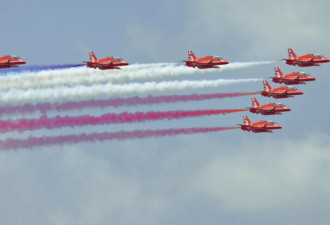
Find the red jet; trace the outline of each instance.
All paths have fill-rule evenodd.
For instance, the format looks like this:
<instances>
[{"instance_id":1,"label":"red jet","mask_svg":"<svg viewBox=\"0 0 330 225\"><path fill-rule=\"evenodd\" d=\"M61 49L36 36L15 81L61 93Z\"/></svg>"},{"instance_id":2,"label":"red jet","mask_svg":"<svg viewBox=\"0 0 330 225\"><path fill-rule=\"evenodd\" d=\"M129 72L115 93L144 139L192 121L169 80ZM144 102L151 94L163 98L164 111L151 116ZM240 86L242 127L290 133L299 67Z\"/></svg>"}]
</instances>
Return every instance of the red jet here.
<instances>
[{"instance_id":1,"label":"red jet","mask_svg":"<svg viewBox=\"0 0 330 225\"><path fill-rule=\"evenodd\" d=\"M253 124L245 114L243 117L243 120L244 124L238 124L241 126L241 130L247 131L251 131L255 133L263 133L261 132L273 133L272 129L281 129L282 127L274 122L270 121L259 121L254 123Z\"/></svg>"},{"instance_id":2,"label":"red jet","mask_svg":"<svg viewBox=\"0 0 330 225\"><path fill-rule=\"evenodd\" d=\"M320 63L325 63L330 62L330 60L327 58L319 54L313 53L308 54L301 56L297 56L291 48L289 48L288 51L288 59L282 59L286 61L286 64L295 66L297 65L301 67L318 66L320 66Z\"/></svg>"},{"instance_id":3,"label":"red jet","mask_svg":"<svg viewBox=\"0 0 330 225\"><path fill-rule=\"evenodd\" d=\"M260 105L256 98L254 96L252 99L252 107L250 108L249 109L250 112L258 114L260 113L263 115L275 115L282 114L282 112L289 111L291 111L291 109L280 103L269 103L264 105Z\"/></svg>"},{"instance_id":4,"label":"red jet","mask_svg":"<svg viewBox=\"0 0 330 225\"><path fill-rule=\"evenodd\" d=\"M315 78L306 73L302 72L295 72L288 74L284 75L280 69L278 68L280 67L276 67L274 68L275 72L275 77L269 77L273 79L271 80L276 83L283 83L288 85L301 84L305 84L305 82L310 81L315 81Z\"/></svg>"},{"instance_id":5,"label":"red jet","mask_svg":"<svg viewBox=\"0 0 330 225\"><path fill-rule=\"evenodd\" d=\"M22 60L20 57L13 55L7 55L0 57L0 68L4 68L17 67L17 66L22 64L26 64L26 61Z\"/></svg>"},{"instance_id":6,"label":"red jet","mask_svg":"<svg viewBox=\"0 0 330 225\"><path fill-rule=\"evenodd\" d=\"M99 68L100 70L115 69L120 69L119 65L120 66L126 66L130 64L121 58L117 57L108 57L101 59L97 59L97 58L92 50L89 53L90 61L84 61L84 63L86 63L88 67L93 68Z\"/></svg>"},{"instance_id":7,"label":"red jet","mask_svg":"<svg viewBox=\"0 0 330 225\"><path fill-rule=\"evenodd\" d=\"M264 82L264 89L265 90L261 91L261 95L265 96L266 97L272 97L277 99L280 98L287 98L292 97L295 95L302 95L303 93L303 92L294 87L290 86L283 86L275 88L272 89L268 82L265 79Z\"/></svg>"},{"instance_id":8,"label":"red jet","mask_svg":"<svg viewBox=\"0 0 330 225\"><path fill-rule=\"evenodd\" d=\"M188 61L184 60L182 61L186 63L186 66L195 68L196 67L200 69L217 68L219 68L219 65L229 64L229 62L218 56L208 56L200 58L196 58L195 54L190 50L188 52Z\"/></svg>"}]
</instances>

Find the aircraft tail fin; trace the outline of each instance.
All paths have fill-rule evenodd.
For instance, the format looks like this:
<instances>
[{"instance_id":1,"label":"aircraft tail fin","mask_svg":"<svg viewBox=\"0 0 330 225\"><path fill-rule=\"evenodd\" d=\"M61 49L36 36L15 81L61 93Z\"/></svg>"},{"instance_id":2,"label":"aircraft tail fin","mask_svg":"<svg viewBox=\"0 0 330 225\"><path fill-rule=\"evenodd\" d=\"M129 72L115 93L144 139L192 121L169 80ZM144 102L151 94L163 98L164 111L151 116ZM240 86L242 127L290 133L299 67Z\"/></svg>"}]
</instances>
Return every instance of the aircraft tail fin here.
<instances>
[{"instance_id":1,"label":"aircraft tail fin","mask_svg":"<svg viewBox=\"0 0 330 225\"><path fill-rule=\"evenodd\" d=\"M280 67L274 67L275 75L275 77L283 77L283 73L282 72L279 68Z\"/></svg>"},{"instance_id":2,"label":"aircraft tail fin","mask_svg":"<svg viewBox=\"0 0 330 225\"><path fill-rule=\"evenodd\" d=\"M93 62L97 61L97 58L93 51L90 51L89 53L90 61Z\"/></svg>"},{"instance_id":3,"label":"aircraft tail fin","mask_svg":"<svg viewBox=\"0 0 330 225\"><path fill-rule=\"evenodd\" d=\"M192 61L196 59L197 59L194 53L190 50L188 52L188 61Z\"/></svg>"},{"instance_id":4,"label":"aircraft tail fin","mask_svg":"<svg viewBox=\"0 0 330 225\"><path fill-rule=\"evenodd\" d=\"M292 59L297 57L293 50L290 48L288 50L288 56L291 60Z\"/></svg>"},{"instance_id":5,"label":"aircraft tail fin","mask_svg":"<svg viewBox=\"0 0 330 225\"><path fill-rule=\"evenodd\" d=\"M244 115L243 117L243 121L244 125L251 125L251 121L250 120L247 116L248 115Z\"/></svg>"},{"instance_id":6,"label":"aircraft tail fin","mask_svg":"<svg viewBox=\"0 0 330 225\"><path fill-rule=\"evenodd\" d=\"M255 108L259 107L260 105L256 98L254 96L252 99L252 107Z\"/></svg>"},{"instance_id":7,"label":"aircraft tail fin","mask_svg":"<svg viewBox=\"0 0 330 225\"><path fill-rule=\"evenodd\" d=\"M267 81L268 80L264 80L263 86L264 84L264 90L268 91L272 88L271 87Z\"/></svg>"}]
</instances>

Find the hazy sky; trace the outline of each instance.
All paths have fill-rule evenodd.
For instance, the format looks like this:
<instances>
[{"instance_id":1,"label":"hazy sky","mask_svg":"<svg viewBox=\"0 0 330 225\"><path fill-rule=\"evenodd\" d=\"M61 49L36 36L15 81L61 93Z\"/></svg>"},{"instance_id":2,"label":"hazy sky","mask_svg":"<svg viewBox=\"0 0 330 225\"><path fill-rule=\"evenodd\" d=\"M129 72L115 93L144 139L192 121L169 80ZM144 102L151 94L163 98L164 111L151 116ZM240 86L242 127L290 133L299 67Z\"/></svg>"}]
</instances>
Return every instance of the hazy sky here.
<instances>
[{"instance_id":1,"label":"hazy sky","mask_svg":"<svg viewBox=\"0 0 330 225\"><path fill-rule=\"evenodd\" d=\"M246 69L210 74L192 75L183 79L256 78L266 79L274 74L273 68L276 64L285 73L296 71L305 71L316 77L317 81L297 87L304 91L304 95L279 101L293 109L281 116L265 116L248 114L251 120L271 119L282 125L283 129L271 134L256 134L235 130L209 134L83 144L4 152L0 152L0 207L1 223L9 224L197 224L328 224L330 207L330 121L328 101L330 79L328 71L330 64L309 68L291 67L278 60L276 63ZM27 60L29 64L52 64L77 63L88 59L88 51L93 49L100 58L109 55L120 56L132 63L165 62L177 62L187 58L187 50L192 48L197 56L219 55L231 62L277 60L287 57L287 47L293 48L298 55L316 51L330 58L329 1L263 1L259 0L245 1L197 0L183 1L84 1L0 0L0 18L2 22L0 55L16 54ZM41 130L37 132L5 134L14 136L41 135L60 133L98 132L102 131L207 126L232 126L242 122L243 113L180 120L60 129L56 131ZM124 107L116 109L90 110L73 113L98 115L109 112L160 110L213 109L241 108L250 106L250 96L240 98L188 103L155 105L150 107ZM161 94L204 93L251 91L262 90L262 81L247 84L227 86L223 88L180 92L166 92ZM266 103L274 100L257 95L259 103Z\"/></svg>"}]
</instances>

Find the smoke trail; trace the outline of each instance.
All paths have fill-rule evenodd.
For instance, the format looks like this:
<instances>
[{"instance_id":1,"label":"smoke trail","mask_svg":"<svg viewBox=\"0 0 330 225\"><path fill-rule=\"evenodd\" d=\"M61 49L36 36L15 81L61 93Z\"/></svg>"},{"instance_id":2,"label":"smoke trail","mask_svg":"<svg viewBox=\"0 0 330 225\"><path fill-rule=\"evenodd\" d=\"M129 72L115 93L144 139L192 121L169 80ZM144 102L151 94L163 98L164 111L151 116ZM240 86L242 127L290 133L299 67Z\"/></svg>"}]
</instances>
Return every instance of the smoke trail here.
<instances>
[{"instance_id":1,"label":"smoke trail","mask_svg":"<svg viewBox=\"0 0 330 225\"><path fill-rule=\"evenodd\" d=\"M164 66L163 62L158 64L140 64L132 65L127 68L120 70L108 70L110 71L97 70L86 67L65 68L61 69L53 70L47 70L36 72L11 73L10 76L0 76L0 91L4 91L16 88L24 90L25 89L45 87L51 87L62 86L66 84L67 80L71 79L77 81L74 79L85 78L96 75L101 76L117 76L120 74L130 72L135 72L140 69L144 69L150 67L155 67ZM72 85L75 82L73 80Z\"/></svg>"},{"instance_id":2,"label":"smoke trail","mask_svg":"<svg viewBox=\"0 0 330 225\"><path fill-rule=\"evenodd\" d=\"M230 70L234 70L248 68L257 66L262 65L271 64L277 62L275 61L258 61L254 62L234 62L226 65L222 67L220 67L220 71Z\"/></svg>"},{"instance_id":3,"label":"smoke trail","mask_svg":"<svg viewBox=\"0 0 330 225\"><path fill-rule=\"evenodd\" d=\"M263 79L217 79L219 80L180 81L149 82L141 83L133 83L122 85L109 83L100 85L84 86L78 86L73 88L65 87L54 89L30 89L26 91L20 90L11 90L0 94L0 104L21 104L33 102L37 103L44 102L54 103L55 102L86 100L90 100L99 97L106 98L119 96L124 94L135 93L144 93L158 91L175 91L193 89L210 88L214 88L226 85L251 82L259 82Z\"/></svg>"},{"instance_id":4,"label":"smoke trail","mask_svg":"<svg viewBox=\"0 0 330 225\"><path fill-rule=\"evenodd\" d=\"M66 68L79 67L83 66L85 64L64 64L60 65L31 65L18 67L8 68L0 70L0 75L6 75L19 73L32 72L37 72L47 70L66 69Z\"/></svg>"},{"instance_id":5,"label":"smoke trail","mask_svg":"<svg viewBox=\"0 0 330 225\"><path fill-rule=\"evenodd\" d=\"M24 114L33 113L38 111L44 114L49 111L56 111L58 112L63 111L76 110L80 110L84 108L96 108L117 107L124 106L147 105L165 103L185 102L190 101L198 101L214 99L229 98L238 97L257 94L259 92L252 92L250 93L226 93L204 94L181 95L163 96L148 96L143 98L138 96L126 98L118 98L99 100L74 101L62 103L56 103L52 104L48 103L32 104L27 104L16 106L7 106L0 107L0 115L9 114L13 114L17 113Z\"/></svg>"},{"instance_id":6,"label":"smoke trail","mask_svg":"<svg viewBox=\"0 0 330 225\"><path fill-rule=\"evenodd\" d=\"M27 79L0 79L0 91L6 91L14 88L23 90L32 88L49 87L56 87L67 86L71 87L77 85L90 85L111 82L121 82L137 80L144 80L157 79L180 76L181 75L188 75L200 73L210 73L246 68L254 66L272 63L271 61L265 61L263 62L246 62L229 64L218 69L204 69L204 70L183 66L179 66L176 64L153 64L141 66L136 65L120 70L101 71L88 68L80 68L73 70L66 70L54 72L49 75L40 74L37 76L25 76Z\"/></svg>"},{"instance_id":7,"label":"smoke trail","mask_svg":"<svg viewBox=\"0 0 330 225\"><path fill-rule=\"evenodd\" d=\"M52 136L36 137L30 137L26 139L7 139L3 141L0 141L0 150L18 149L27 148L56 145L73 144L84 142L92 142L99 141L116 140L135 139L139 139L151 137L160 137L192 134L203 133L216 132L234 129L238 129L238 127L201 127L196 128L188 128L174 129L152 130L140 130L128 131L110 132L96 133L73 135L69 135L50 137Z\"/></svg>"},{"instance_id":8,"label":"smoke trail","mask_svg":"<svg viewBox=\"0 0 330 225\"><path fill-rule=\"evenodd\" d=\"M124 74L133 74L140 70L145 71L149 71L151 67L155 70L161 67L173 66L177 64L165 63L154 63L150 64L136 64L125 67L119 70L116 69L112 70L103 70L93 69L86 67L72 68L57 70L52 70L36 72L30 72L15 74L11 74L11 76L6 76L0 77L0 91L4 91L16 88L17 89L21 89L23 90L33 88L49 87L70 86L81 83L84 84L90 84L94 82L109 81L113 81L118 80L118 77L123 77Z\"/></svg>"},{"instance_id":9,"label":"smoke trail","mask_svg":"<svg viewBox=\"0 0 330 225\"><path fill-rule=\"evenodd\" d=\"M45 116L41 117L37 119L28 119L0 121L0 132L16 131L33 130L42 128L51 129L55 128L80 126L93 125L98 125L120 123L142 122L148 120L160 120L165 119L169 120L176 119L180 119L190 117L206 116L239 112L245 111L248 109L226 109L224 110L203 110L181 111L152 112L142 112L128 113L126 112L118 114L111 113L102 115L98 117L86 115L74 117L64 116L66 117L57 116L53 118L49 118Z\"/></svg>"}]
</instances>

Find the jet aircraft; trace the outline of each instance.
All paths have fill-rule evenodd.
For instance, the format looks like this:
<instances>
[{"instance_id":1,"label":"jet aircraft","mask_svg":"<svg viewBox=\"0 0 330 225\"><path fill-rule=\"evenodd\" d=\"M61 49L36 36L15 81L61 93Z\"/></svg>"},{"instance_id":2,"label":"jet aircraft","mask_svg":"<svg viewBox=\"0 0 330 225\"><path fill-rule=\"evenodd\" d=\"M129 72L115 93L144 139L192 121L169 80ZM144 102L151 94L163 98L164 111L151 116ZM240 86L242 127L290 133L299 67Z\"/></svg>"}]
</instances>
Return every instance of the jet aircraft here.
<instances>
[{"instance_id":1,"label":"jet aircraft","mask_svg":"<svg viewBox=\"0 0 330 225\"><path fill-rule=\"evenodd\" d=\"M283 74L279 67L276 67L274 68L275 72L275 76L273 77L271 77L273 82L278 83L283 83L288 85L301 84L305 84L305 82L311 81L315 81L315 78L306 73L302 72L295 72L288 74Z\"/></svg>"},{"instance_id":2,"label":"jet aircraft","mask_svg":"<svg viewBox=\"0 0 330 225\"><path fill-rule=\"evenodd\" d=\"M238 124L241 126L241 130L248 131L250 132L251 131L255 133L265 133L265 132L269 133L273 133L272 129L281 129L282 127L276 123L271 121L260 121L252 123L249 118L245 115L244 114L243 119L244 124Z\"/></svg>"},{"instance_id":3,"label":"jet aircraft","mask_svg":"<svg viewBox=\"0 0 330 225\"><path fill-rule=\"evenodd\" d=\"M1 57L0 58L0 68L7 68L14 67L18 67L18 65L25 64L26 64L26 61L15 55L6 55Z\"/></svg>"},{"instance_id":4,"label":"jet aircraft","mask_svg":"<svg viewBox=\"0 0 330 225\"><path fill-rule=\"evenodd\" d=\"M289 111L291 111L291 109L280 103L270 103L262 105L261 106L255 97L253 97L252 100L252 107L249 108L249 111L253 113L265 115L273 115L282 114L282 112Z\"/></svg>"},{"instance_id":5,"label":"jet aircraft","mask_svg":"<svg viewBox=\"0 0 330 225\"><path fill-rule=\"evenodd\" d=\"M88 67L93 68L98 68L101 70L116 69L120 69L120 66L126 66L130 64L121 58L117 57L107 57L102 59L98 59L95 55L93 51L90 51L89 53L90 61L84 61Z\"/></svg>"},{"instance_id":6,"label":"jet aircraft","mask_svg":"<svg viewBox=\"0 0 330 225\"><path fill-rule=\"evenodd\" d=\"M196 67L200 69L217 68L219 68L219 64L220 65L228 64L229 62L218 56L208 56L200 58L197 58L194 53L190 50L188 52L188 60L181 61L186 63L186 66L195 68Z\"/></svg>"},{"instance_id":7,"label":"jet aircraft","mask_svg":"<svg viewBox=\"0 0 330 225\"><path fill-rule=\"evenodd\" d=\"M288 59L282 59L286 61L286 64L295 66L297 65L301 67L318 66L320 66L320 63L325 63L330 62L330 60L322 55L315 53L306 54L298 57L290 47L288 50Z\"/></svg>"},{"instance_id":8,"label":"jet aircraft","mask_svg":"<svg viewBox=\"0 0 330 225\"><path fill-rule=\"evenodd\" d=\"M277 99L280 98L285 98L294 97L294 95L302 95L303 93L303 92L294 87L290 86L283 86L275 88L272 88L266 80L264 80L264 89L265 90L261 91L261 95L262 95L266 97L272 97Z\"/></svg>"}]
</instances>

